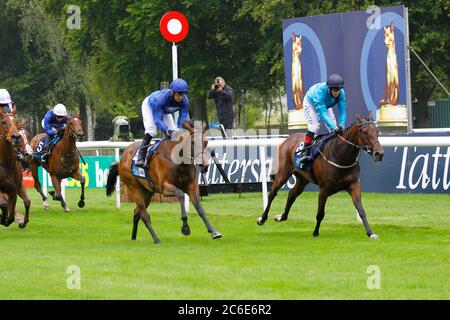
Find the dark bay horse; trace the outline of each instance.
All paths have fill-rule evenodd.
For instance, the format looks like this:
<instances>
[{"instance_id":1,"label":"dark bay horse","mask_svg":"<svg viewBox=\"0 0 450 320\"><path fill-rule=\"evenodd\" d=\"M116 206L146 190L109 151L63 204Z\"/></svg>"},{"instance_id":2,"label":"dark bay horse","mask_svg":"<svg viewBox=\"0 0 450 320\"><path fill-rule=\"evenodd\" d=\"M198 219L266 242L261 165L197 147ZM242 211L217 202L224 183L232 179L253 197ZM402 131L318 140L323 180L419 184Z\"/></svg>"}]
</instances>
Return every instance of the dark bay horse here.
<instances>
[{"instance_id":1,"label":"dark bay horse","mask_svg":"<svg viewBox=\"0 0 450 320\"><path fill-rule=\"evenodd\" d=\"M15 110L11 113L6 113L0 110L0 192L5 194L1 196L3 203L2 214L0 220L0 224L8 226L13 222L16 211L17 196L18 194L23 198L26 211L25 220L19 224L19 228L24 228L28 222L29 215L30 201L26 193L22 183L22 167L17 158L19 153L27 158L31 158L31 150L25 147L23 139L15 119Z\"/></svg>"},{"instance_id":2,"label":"dark bay horse","mask_svg":"<svg viewBox=\"0 0 450 320\"><path fill-rule=\"evenodd\" d=\"M61 194L61 181L66 178L71 177L81 182L81 192L80 199L77 206L81 208L85 206L84 195L85 178L81 175L79 167L79 156L76 144L77 140L81 141L84 136L81 120L76 116L72 116L68 118L67 125L60 141L55 145L47 162L43 166L50 174L54 190L49 192L53 199L59 201L65 212L71 211L67 206L65 201ZM48 211L49 205L46 195L42 191L41 184L38 175L38 167L43 164L34 158L28 163L35 182L34 187L42 197L44 209ZM31 147L36 151L40 140L46 136L44 132L33 137L30 143Z\"/></svg>"},{"instance_id":3,"label":"dark bay horse","mask_svg":"<svg viewBox=\"0 0 450 320\"><path fill-rule=\"evenodd\" d=\"M132 159L140 145L140 142L133 143L124 150L120 163L115 162L111 166L107 181L106 195L110 196L114 190L118 174L128 189L133 200L136 204L133 221L132 241L136 239L139 220L142 220L152 236L154 243L160 242L151 224L150 217L147 211L152 196L156 191L166 196L177 196L181 206L181 216L183 223L181 230L183 235L190 235L190 230L184 204L184 192L189 196L197 212L202 219L213 239L219 238L223 235L213 229L199 200L199 189L195 164L199 165L201 172L207 172L208 162L205 151L207 143L204 139L205 126L196 126L192 120L184 122L183 126L186 130L178 137L178 141L168 140L163 141L155 152L147 169L152 182L144 178L135 177L131 172Z\"/></svg>"},{"instance_id":4,"label":"dark bay horse","mask_svg":"<svg viewBox=\"0 0 450 320\"><path fill-rule=\"evenodd\" d=\"M319 230L321 222L325 214L325 206L328 197L342 190L347 191L351 196L359 215L363 222L367 235L372 239L378 239L377 235L372 231L367 221L366 214L361 202L361 188L359 180L360 169L358 161L359 152L364 149L372 156L375 161L381 161L384 154L383 148L378 140L379 131L370 114L366 119L356 115L358 121L352 125L340 136L336 136L326 144L322 152L314 161L312 167L312 175L303 170L297 170L294 165L294 154L298 146L304 140L304 135L299 133L290 135L279 147L277 155L278 165L271 191L268 197L268 204L261 216L257 220L258 225L263 225L267 219L271 204L280 188L284 185L292 174L296 176L296 184L289 192L284 211L281 215L277 215L274 219L278 222L287 220L290 209L295 200L303 191L306 185L311 182L319 186L318 209L316 219L316 226L313 233L315 237L319 236Z\"/></svg>"}]
</instances>

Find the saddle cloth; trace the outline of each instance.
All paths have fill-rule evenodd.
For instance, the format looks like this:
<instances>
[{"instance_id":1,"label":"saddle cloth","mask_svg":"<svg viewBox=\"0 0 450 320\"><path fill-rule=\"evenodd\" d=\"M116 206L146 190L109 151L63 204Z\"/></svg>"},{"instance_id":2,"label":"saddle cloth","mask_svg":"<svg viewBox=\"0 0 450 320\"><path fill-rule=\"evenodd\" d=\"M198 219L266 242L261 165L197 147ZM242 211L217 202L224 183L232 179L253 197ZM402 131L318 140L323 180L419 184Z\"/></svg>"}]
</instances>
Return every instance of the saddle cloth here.
<instances>
[{"instance_id":1,"label":"saddle cloth","mask_svg":"<svg viewBox=\"0 0 450 320\"><path fill-rule=\"evenodd\" d=\"M304 142L302 141L297 148L294 154L294 164L296 169L302 170L311 171L312 167L312 164L314 160L320 153L324 148L327 143L335 136L332 132L327 134L318 136L313 142L311 146L312 150L311 151L311 160L305 163L300 163L301 153L303 148Z\"/></svg>"},{"instance_id":2,"label":"saddle cloth","mask_svg":"<svg viewBox=\"0 0 450 320\"><path fill-rule=\"evenodd\" d=\"M131 162L131 169L132 175L140 178L144 178L151 181L149 174L149 170L145 168L137 167L135 164L136 160L137 162L138 155L140 148L137 148ZM155 153L162 141L166 140L167 139L163 139L157 141L147 149L147 153L145 159L145 167L147 167L151 159L151 157L150 152L152 155Z\"/></svg>"},{"instance_id":3,"label":"saddle cloth","mask_svg":"<svg viewBox=\"0 0 450 320\"><path fill-rule=\"evenodd\" d=\"M48 136L43 136L39 141L36 148L33 153L33 157L38 161L41 161L43 149L49 138ZM57 144L61 139L61 137L57 135L50 141L49 147L51 147Z\"/></svg>"}]
</instances>

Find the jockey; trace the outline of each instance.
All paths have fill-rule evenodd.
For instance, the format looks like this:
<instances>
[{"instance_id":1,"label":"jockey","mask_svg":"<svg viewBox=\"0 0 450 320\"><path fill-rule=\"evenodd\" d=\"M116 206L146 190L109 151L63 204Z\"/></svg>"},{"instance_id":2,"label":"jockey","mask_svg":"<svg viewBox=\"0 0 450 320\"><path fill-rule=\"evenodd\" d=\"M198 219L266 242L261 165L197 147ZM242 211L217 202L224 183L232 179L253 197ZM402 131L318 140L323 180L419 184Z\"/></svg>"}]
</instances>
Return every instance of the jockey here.
<instances>
[{"instance_id":1,"label":"jockey","mask_svg":"<svg viewBox=\"0 0 450 320\"><path fill-rule=\"evenodd\" d=\"M12 112L14 107L15 107L15 103L13 102L11 97L9 93L6 89L0 89L0 108L4 111L8 113Z\"/></svg>"},{"instance_id":2,"label":"jockey","mask_svg":"<svg viewBox=\"0 0 450 320\"><path fill-rule=\"evenodd\" d=\"M311 145L315 135L318 131L320 127L320 119L324 122L329 130L336 134L341 134L345 128L346 118L346 101L343 78L337 74L332 74L326 82L316 84L311 87L306 94L303 102L304 108L304 112L308 125L308 130L305 136L300 162L304 163L311 160ZM338 123L336 123L336 119L332 109L336 104L338 108Z\"/></svg>"},{"instance_id":3,"label":"jockey","mask_svg":"<svg viewBox=\"0 0 450 320\"><path fill-rule=\"evenodd\" d=\"M66 107L62 104L57 104L53 109L48 111L44 117L42 121L42 126L45 132L48 136L46 143L42 151L42 163L45 163L48 159L50 155L53 145L53 141L56 135L60 135L64 134L64 131L67 124L67 112Z\"/></svg>"},{"instance_id":4,"label":"jockey","mask_svg":"<svg viewBox=\"0 0 450 320\"><path fill-rule=\"evenodd\" d=\"M163 89L152 93L142 101L142 112L145 131L145 135L142 141L137 160L135 164L139 167L143 167L144 165L146 153L152 139L156 134L157 129L159 129L169 138L171 138L172 134L177 128L181 128L183 122L189 118L189 99L186 94L189 90L187 82L180 78L173 80L168 89ZM175 125L173 114L178 111L179 112L178 123Z\"/></svg>"}]
</instances>

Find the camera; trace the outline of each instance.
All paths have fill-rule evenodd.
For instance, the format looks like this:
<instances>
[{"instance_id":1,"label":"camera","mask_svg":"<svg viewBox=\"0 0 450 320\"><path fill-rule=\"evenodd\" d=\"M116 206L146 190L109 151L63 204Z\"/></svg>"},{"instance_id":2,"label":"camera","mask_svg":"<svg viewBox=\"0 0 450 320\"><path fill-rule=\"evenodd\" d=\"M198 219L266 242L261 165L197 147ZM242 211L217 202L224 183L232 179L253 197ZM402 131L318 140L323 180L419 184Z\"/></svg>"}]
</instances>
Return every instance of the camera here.
<instances>
[{"instance_id":1,"label":"camera","mask_svg":"<svg viewBox=\"0 0 450 320\"><path fill-rule=\"evenodd\" d=\"M216 90L219 89L220 85L218 84L214 84L214 87Z\"/></svg>"}]
</instances>

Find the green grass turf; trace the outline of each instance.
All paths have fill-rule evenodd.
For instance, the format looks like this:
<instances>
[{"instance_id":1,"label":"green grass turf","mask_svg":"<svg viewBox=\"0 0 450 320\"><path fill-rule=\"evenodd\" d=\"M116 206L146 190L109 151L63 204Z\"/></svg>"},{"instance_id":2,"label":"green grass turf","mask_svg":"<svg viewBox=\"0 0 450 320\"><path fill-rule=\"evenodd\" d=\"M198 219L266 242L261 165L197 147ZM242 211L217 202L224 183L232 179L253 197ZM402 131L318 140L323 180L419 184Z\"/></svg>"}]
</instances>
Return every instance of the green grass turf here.
<instances>
[{"instance_id":1,"label":"green grass turf","mask_svg":"<svg viewBox=\"0 0 450 320\"><path fill-rule=\"evenodd\" d=\"M37 192L28 190L33 202L29 225L23 231L15 224L8 228L0 226L1 265L0 274L0 299L289 299L450 299L449 269L450 243L450 197L446 195L419 195L363 194L363 202L372 228L381 238L377 241L370 240L365 234L364 227L356 221L355 210L348 195L342 192L329 198L318 238L313 237L317 199L317 193L305 192L294 204L288 221L280 223L273 222L273 216L282 212L287 196L287 192L280 192L274 202L267 223L263 227L256 225L256 218L263 212L261 193L237 195L211 195L203 199L202 203L213 226L224 235L222 239L212 240L191 203L189 217L191 236L184 236L180 234L181 222L178 203L151 203L150 209L153 225L161 241L160 245L154 245L149 234L141 221L136 241L131 241L133 204L125 203L120 210L115 208L115 197L107 198L102 190L88 189L86 197L86 208L76 208L79 190L67 190L68 205L73 211L65 214L58 203L52 201L49 213L43 210ZM80 289L68 289L67 280L71 275L66 271L69 265L79 266L81 274ZM374 275L367 270L374 264L380 271L380 289L369 289L367 285Z\"/></svg>"}]
</instances>

